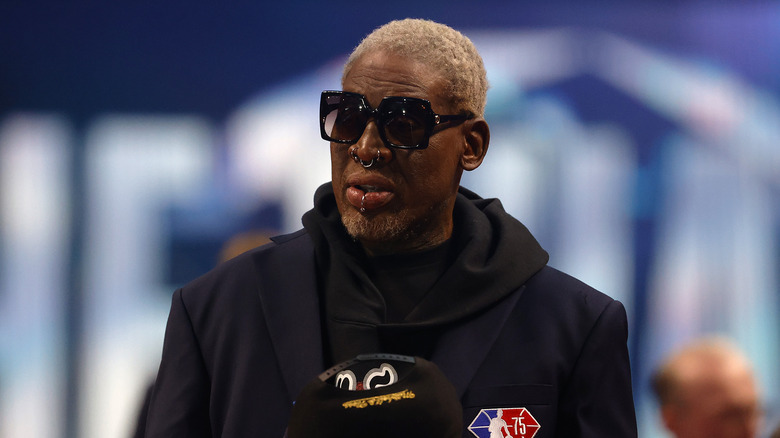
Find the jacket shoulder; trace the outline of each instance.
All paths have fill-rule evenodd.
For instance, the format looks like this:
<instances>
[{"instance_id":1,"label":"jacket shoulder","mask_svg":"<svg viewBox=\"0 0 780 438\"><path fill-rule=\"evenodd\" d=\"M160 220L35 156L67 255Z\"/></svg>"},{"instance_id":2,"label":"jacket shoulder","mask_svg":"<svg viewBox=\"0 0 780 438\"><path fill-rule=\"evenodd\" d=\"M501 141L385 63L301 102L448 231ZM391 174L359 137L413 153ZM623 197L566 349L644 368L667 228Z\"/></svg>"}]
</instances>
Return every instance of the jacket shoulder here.
<instances>
[{"instance_id":1,"label":"jacket shoulder","mask_svg":"<svg viewBox=\"0 0 780 438\"><path fill-rule=\"evenodd\" d=\"M309 260L313 261L313 246L310 236L303 230L292 233L272 237L271 242L257 247L219 264L209 271L186 284L181 289L184 302L193 304L203 301L207 304L213 300L218 300L222 297L239 295L248 293L254 295L266 279L287 273Z\"/></svg>"},{"instance_id":2,"label":"jacket shoulder","mask_svg":"<svg viewBox=\"0 0 780 438\"><path fill-rule=\"evenodd\" d=\"M565 306L573 305L586 307L598 313L615 301L613 298L578 279L570 275L549 266L545 266L526 282L524 294L529 294Z\"/></svg>"}]
</instances>

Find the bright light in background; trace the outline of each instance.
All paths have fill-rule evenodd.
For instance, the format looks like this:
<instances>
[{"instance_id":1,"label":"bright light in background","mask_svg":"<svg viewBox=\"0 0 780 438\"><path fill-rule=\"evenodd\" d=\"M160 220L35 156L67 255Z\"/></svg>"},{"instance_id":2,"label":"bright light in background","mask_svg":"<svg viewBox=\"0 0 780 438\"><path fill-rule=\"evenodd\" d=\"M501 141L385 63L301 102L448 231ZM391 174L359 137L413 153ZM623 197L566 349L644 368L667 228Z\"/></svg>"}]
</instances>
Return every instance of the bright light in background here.
<instances>
[{"instance_id":1,"label":"bright light in background","mask_svg":"<svg viewBox=\"0 0 780 438\"><path fill-rule=\"evenodd\" d=\"M226 130L229 154L228 170L237 191L245 195L247 200L242 204L248 209L255 209L264 202L280 202L284 209L283 228L286 232L301 228L301 216L313 206L313 194L318 186L330 180L330 162L329 143L320 138L318 119L319 92L326 88L338 88L339 79L331 70L330 74L317 75L298 80L259 98L237 111L229 121Z\"/></svg>"},{"instance_id":2,"label":"bright light in background","mask_svg":"<svg viewBox=\"0 0 780 438\"><path fill-rule=\"evenodd\" d=\"M0 126L0 437L55 437L64 426L62 405L64 398L64 318L62 312L68 282L67 267L69 220L69 170L71 154L69 125L61 118L38 115L16 115L3 120Z\"/></svg>"},{"instance_id":3,"label":"bright light in background","mask_svg":"<svg viewBox=\"0 0 780 438\"><path fill-rule=\"evenodd\" d=\"M85 355L83 365L81 437L126 437L134 426L143 393L153 379L159 362L163 332L173 286L165 283L167 232L164 217L167 207L193 201L203 196L214 182L214 134L209 123L199 118L179 116L111 116L98 119L87 132L86 149L86 219L84 316L85 324Z\"/></svg>"}]
</instances>

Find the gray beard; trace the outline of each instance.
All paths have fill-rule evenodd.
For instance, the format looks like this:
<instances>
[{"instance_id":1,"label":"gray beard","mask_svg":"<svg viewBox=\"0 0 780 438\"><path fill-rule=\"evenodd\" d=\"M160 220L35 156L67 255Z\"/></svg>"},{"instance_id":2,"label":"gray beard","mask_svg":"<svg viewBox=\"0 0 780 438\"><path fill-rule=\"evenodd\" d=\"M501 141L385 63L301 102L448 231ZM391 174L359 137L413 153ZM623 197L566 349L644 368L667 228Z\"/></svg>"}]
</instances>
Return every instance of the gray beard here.
<instances>
[{"instance_id":1,"label":"gray beard","mask_svg":"<svg viewBox=\"0 0 780 438\"><path fill-rule=\"evenodd\" d=\"M398 242L412 239L415 235L412 220L406 211L402 211L397 214L387 216L371 217L364 216L355 212L351 212L347 215L342 215L341 220L346 229L348 234L354 239L358 241L370 241L377 242L381 241L390 242Z\"/></svg>"},{"instance_id":2,"label":"gray beard","mask_svg":"<svg viewBox=\"0 0 780 438\"><path fill-rule=\"evenodd\" d=\"M386 249L395 250L401 250L414 248L418 249L442 243L440 230L431 228L431 220L440 217L442 210L446 209L446 203L443 202L432 207L429 214L416 221L406 209L390 215L365 216L355 211L351 211L347 214L341 214L341 220L348 234L357 242L386 243Z\"/></svg>"}]
</instances>

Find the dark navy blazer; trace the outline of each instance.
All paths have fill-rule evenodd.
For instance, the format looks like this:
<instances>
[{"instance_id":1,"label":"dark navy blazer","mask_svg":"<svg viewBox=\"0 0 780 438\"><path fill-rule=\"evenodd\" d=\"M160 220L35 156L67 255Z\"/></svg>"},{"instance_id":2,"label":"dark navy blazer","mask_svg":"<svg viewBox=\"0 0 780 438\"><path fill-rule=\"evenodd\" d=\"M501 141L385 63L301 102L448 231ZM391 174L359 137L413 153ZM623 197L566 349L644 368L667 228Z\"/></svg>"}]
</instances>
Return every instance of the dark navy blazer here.
<instances>
[{"instance_id":1,"label":"dark navy blazer","mask_svg":"<svg viewBox=\"0 0 780 438\"><path fill-rule=\"evenodd\" d=\"M322 331L312 241L304 231L284 236L223 264L175 292L166 331L162 359L147 418L147 437L283 437L293 400L303 387L323 370ZM623 305L577 280L550 267L545 267L515 292L484 313L453 328L442 337L430 358L456 386L464 408L464 437L474 437L467 428L482 409L525 408L541 426L534 438L559 437L636 437L636 430L627 347L627 320Z\"/></svg>"}]
</instances>

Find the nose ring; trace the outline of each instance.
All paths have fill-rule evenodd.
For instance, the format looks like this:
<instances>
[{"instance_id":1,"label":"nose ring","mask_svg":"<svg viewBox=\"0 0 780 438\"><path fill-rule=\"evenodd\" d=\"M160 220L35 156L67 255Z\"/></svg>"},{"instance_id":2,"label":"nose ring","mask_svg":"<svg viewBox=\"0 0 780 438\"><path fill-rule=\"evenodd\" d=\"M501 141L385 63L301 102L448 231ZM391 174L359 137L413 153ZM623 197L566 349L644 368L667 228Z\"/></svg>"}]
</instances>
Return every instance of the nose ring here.
<instances>
[{"instance_id":1,"label":"nose ring","mask_svg":"<svg viewBox=\"0 0 780 438\"><path fill-rule=\"evenodd\" d=\"M357 154L357 147L352 147L349 151L350 155L354 161L361 164L365 168L369 168L373 166L377 162L382 160L381 151L377 148L377 154L375 158L373 158L369 161L365 161L361 159Z\"/></svg>"}]
</instances>

